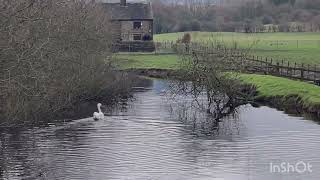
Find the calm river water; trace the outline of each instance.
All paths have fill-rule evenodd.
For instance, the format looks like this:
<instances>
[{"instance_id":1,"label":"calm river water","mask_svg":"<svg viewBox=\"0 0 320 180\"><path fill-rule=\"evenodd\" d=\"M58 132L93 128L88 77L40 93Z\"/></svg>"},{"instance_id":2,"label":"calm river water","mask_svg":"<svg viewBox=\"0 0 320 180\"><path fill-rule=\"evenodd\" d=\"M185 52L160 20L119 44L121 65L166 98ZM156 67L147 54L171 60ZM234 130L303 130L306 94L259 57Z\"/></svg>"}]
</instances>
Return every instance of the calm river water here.
<instances>
[{"instance_id":1,"label":"calm river water","mask_svg":"<svg viewBox=\"0 0 320 180\"><path fill-rule=\"evenodd\" d=\"M167 86L165 81L151 79L147 88L136 88L132 100L113 111L103 121L94 121L90 118L82 119L64 123L52 124L46 127L18 129L9 131L0 130L0 179L97 179L105 180L112 179L163 180L207 179L244 180L267 180L286 179L290 180L301 179L315 180L320 179L320 126L316 122L299 117L290 116L278 110L263 106L258 108L247 105L240 107L237 114L229 117L217 124L209 121L205 114L185 109L187 105L188 98L183 99L187 102L178 102L169 100L162 92ZM298 167L291 168L289 172L279 172L277 168L282 162L285 167L290 165ZM310 164L312 172L303 167Z\"/></svg>"}]
</instances>

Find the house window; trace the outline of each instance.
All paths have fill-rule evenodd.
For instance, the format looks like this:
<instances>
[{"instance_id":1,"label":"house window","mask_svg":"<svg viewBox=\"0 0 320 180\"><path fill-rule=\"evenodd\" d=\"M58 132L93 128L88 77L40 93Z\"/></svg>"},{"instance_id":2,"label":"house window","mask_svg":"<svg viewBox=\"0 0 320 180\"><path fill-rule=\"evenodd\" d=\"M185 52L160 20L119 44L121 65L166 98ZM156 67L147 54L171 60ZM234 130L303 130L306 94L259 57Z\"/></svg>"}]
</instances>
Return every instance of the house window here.
<instances>
[{"instance_id":1,"label":"house window","mask_svg":"<svg viewBox=\"0 0 320 180\"><path fill-rule=\"evenodd\" d=\"M133 40L141 40L141 34L133 34Z\"/></svg>"},{"instance_id":2,"label":"house window","mask_svg":"<svg viewBox=\"0 0 320 180\"><path fill-rule=\"evenodd\" d=\"M133 29L141 29L142 25L142 22L138 21L134 22L133 23Z\"/></svg>"}]
</instances>

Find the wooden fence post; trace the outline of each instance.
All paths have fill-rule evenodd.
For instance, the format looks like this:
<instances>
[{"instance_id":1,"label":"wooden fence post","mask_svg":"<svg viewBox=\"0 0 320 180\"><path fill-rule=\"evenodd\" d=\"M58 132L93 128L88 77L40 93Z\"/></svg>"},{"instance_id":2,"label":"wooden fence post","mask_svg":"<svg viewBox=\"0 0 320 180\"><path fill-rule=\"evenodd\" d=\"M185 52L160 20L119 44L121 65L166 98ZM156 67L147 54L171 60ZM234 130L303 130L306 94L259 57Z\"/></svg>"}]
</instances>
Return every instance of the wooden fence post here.
<instances>
[{"instance_id":1,"label":"wooden fence post","mask_svg":"<svg viewBox=\"0 0 320 180\"><path fill-rule=\"evenodd\" d=\"M309 78L310 72L310 64L308 64L307 71L307 78Z\"/></svg>"},{"instance_id":2,"label":"wooden fence post","mask_svg":"<svg viewBox=\"0 0 320 180\"><path fill-rule=\"evenodd\" d=\"M317 65L315 65L314 70L315 68L314 77L314 81L318 80L317 79L317 75L316 77L317 71Z\"/></svg>"},{"instance_id":3,"label":"wooden fence post","mask_svg":"<svg viewBox=\"0 0 320 180\"><path fill-rule=\"evenodd\" d=\"M271 75L273 72L273 58L270 59L270 63ZM270 70L269 69L269 71L270 71Z\"/></svg>"},{"instance_id":4,"label":"wooden fence post","mask_svg":"<svg viewBox=\"0 0 320 180\"><path fill-rule=\"evenodd\" d=\"M269 67L268 62L268 58L266 56L265 61L266 61L265 66L266 72L265 70L266 74L268 74L268 68L269 70L268 65Z\"/></svg>"},{"instance_id":5,"label":"wooden fence post","mask_svg":"<svg viewBox=\"0 0 320 180\"><path fill-rule=\"evenodd\" d=\"M287 71L287 75L289 78L289 73L290 63L288 60Z\"/></svg>"},{"instance_id":6,"label":"wooden fence post","mask_svg":"<svg viewBox=\"0 0 320 180\"><path fill-rule=\"evenodd\" d=\"M301 81L304 77L304 69L303 71L304 67L304 64L302 62L300 70L301 72Z\"/></svg>"},{"instance_id":7,"label":"wooden fence post","mask_svg":"<svg viewBox=\"0 0 320 180\"><path fill-rule=\"evenodd\" d=\"M282 58L282 61L280 69L280 75L282 75L282 73L284 65L284 60Z\"/></svg>"},{"instance_id":8,"label":"wooden fence post","mask_svg":"<svg viewBox=\"0 0 320 180\"><path fill-rule=\"evenodd\" d=\"M280 65L279 62L276 62L276 73L277 75L281 75L280 69Z\"/></svg>"},{"instance_id":9,"label":"wooden fence post","mask_svg":"<svg viewBox=\"0 0 320 180\"><path fill-rule=\"evenodd\" d=\"M260 60L260 65L261 73L262 71L265 75L265 72L263 66L263 57L261 55Z\"/></svg>"}]
</instances>

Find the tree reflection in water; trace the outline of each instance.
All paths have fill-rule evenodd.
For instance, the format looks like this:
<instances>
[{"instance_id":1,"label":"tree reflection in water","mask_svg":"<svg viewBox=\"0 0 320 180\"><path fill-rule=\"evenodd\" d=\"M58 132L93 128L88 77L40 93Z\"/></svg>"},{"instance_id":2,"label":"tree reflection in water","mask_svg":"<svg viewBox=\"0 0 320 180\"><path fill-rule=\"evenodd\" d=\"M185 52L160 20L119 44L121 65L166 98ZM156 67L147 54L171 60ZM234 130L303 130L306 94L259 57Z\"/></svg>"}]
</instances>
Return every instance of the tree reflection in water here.
<instances>
[{"instance_id":1,"label":"tree reflection in water","mask_svg":"<svg viewBox=\"0 0 320 180\"><path fill-rule=\"evenodd\" d=\"M239 134L239 129L240 123L238 120L238 107L230 109L230 111L219 118L211 113L207 113L205 104L206 99L204 94L202 98L198 97L196 101L191 95L178 98L175 94L172 98L172 95L167 95L169 103L168 110L171 114L172 118L177 119L187 125L196 135L201 136L205 135L206 136L221 136L233 134Z\"/></svg>"}]
</instances>

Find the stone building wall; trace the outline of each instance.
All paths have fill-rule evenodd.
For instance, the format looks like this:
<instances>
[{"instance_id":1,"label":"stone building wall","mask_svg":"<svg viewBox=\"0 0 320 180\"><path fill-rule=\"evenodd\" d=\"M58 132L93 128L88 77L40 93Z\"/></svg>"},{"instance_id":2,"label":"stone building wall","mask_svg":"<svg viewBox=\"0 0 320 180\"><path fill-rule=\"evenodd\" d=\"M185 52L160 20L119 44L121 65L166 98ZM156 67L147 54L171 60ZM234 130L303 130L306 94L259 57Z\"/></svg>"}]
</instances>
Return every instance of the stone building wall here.
<instances>
[{"instance_id":1,"label":"stone building wall","mask_svg":"<svg viewBox=\"0 0 320 180\"><path fill-rule=\"evenodd\" d=\"M152 38L153 34L153 22L150 20L144 20L142 21L121 21L121 37L122 41L135 41L134 38L134 36L136 36L140 35L142 40L144 35L147 34L149 34ZM134 22L141 22L141 28L138 28L134 29Z\"/></svg>"},{"instance_id":2,"label":"stone building wall","mask_svg":"<svg viewBox=\"0 0 320 180\"><path fill-rule=\"evenodd\" d=\"M121 41L121 32L120 34L121 26L121 22L117 21L112 21L112 41L115 43L117 43Z\"/></svg>"}]
</instances>

